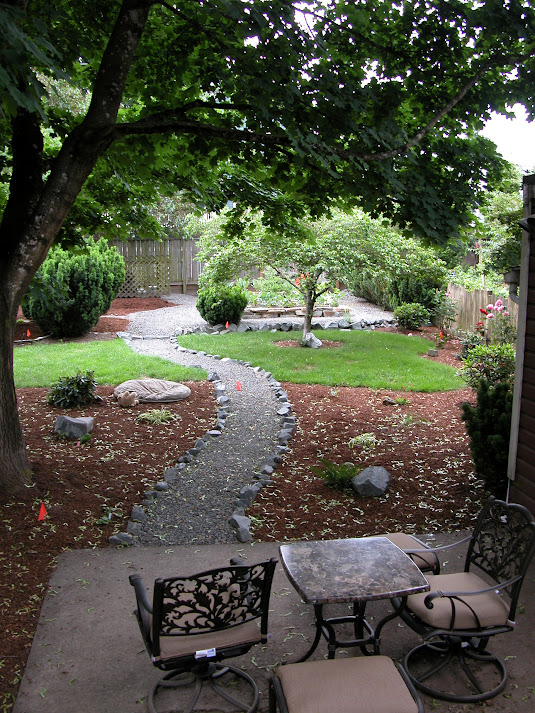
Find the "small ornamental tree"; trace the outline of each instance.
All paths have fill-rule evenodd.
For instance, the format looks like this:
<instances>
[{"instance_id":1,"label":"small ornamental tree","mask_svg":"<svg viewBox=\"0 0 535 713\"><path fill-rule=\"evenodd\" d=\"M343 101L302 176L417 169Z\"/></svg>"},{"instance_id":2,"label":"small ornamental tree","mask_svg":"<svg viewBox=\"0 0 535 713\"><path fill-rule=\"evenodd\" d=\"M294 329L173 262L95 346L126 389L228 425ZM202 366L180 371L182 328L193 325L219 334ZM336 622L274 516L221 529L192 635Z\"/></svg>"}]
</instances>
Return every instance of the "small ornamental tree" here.
<instances>
[{"instance_id":1,"label":"small ornamental tree","mask_svg":"<svg viewBox=\"0 0 535 713\"><path fill-rule=\"evenodd\" d=\"M31 292L24 303L24 312L31 320L35 321L44 333L60 337L76 337L87 333L98 321L101 315L107 311L125 279L124 259L118 253L115 247L110 247L104 240L97 243L88 242L85 249L72 252L67 251L59 247L52 248L40 270L40 280L41 292L47 292L45 300L42 294Z\"/></svg>"},{"instance_id":2,"label":"small ornamental tree","mask_svg":"<svg viewBox=\"0 0 535 713\"><path fill-rule=\"evenodd\" d=\"M289 284L300 293L305 309L303 328L303 337L310 331L314 308L318 298L334 286L339 266L339 256L341 248L333 237L332 231L326 230L321 223L302 220L289 220L285 229L273 230L265 226L259 213L248 216L247 228L242 235L229 237L225 231L225 223L218 219L214 223L216 229L206 228L201 239L201 251L196 258L205 262L200 281L202 285L231 281L241 273L251 278L256 271L271 267L280 280Z\"/></svg>"}]
</instances>

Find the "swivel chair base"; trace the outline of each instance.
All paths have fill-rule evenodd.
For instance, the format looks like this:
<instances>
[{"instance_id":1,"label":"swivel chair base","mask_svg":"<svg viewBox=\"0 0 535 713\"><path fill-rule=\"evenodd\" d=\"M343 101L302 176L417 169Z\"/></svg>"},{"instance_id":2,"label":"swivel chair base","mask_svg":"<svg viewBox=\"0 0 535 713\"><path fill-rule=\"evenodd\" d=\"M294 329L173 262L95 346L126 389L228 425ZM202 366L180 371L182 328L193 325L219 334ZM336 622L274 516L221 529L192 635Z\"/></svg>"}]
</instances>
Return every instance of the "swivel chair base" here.
<instances>
[{"instance_id":1,"label":"swivel chair base","mask_svg":"<svg viewBox=\"0 0 535 713\"><path fill-rule=\"evenodd\" d=\"M410 651L405 658L404 667L416 688L432 697L455 702L477 702L489 699L499 694L505 687L507 680L507 673L504 663L495 655L466 641L453 638L423 643ZM451 682L454 674L456 683L464 678L469 693L456 693L448 689L448 681ZM428 680L438 676L442 673L444 686L435 688ZM492 678L490 686L482 683L478 677L481 673L487 678ZM475 668L481 669L476 676ZM457 664L454 673L450 670ZM449 676L446 670L450 666ZM434 681L438 684L437 677Z\"/></svg>"},{"instance_id":2,"label":"swivel chair base","mask_svg":"<svg viewBox=\"0 0 535 713\"><path fill-rule=\"evenodd\" d=\"M192 713L204 687L208 687L217 695L234 705L236 709L245 713L254 713L257 709L259 701L259 693L257 685L249 675L237 668L214 662L201 664L192 671L175 670L168 673L155 684L148 701L150 713L158 713L154 703L156 695L160 689L179 688L194 684L194 691L186 702L182 704L182 708L166 709L165 713ZM252 700L246 701L240 700L231 694L217 682L227 675L236 677L248 684L249 696Z\"/></svg>"}]
</instances>

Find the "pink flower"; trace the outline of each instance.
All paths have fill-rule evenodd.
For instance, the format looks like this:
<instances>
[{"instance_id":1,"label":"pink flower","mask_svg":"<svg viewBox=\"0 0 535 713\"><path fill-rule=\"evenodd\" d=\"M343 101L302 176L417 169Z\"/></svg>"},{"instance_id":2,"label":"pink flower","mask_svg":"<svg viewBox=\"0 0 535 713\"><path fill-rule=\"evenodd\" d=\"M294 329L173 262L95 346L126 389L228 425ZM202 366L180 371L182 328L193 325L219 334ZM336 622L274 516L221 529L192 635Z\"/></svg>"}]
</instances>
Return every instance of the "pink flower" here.
<instances>
[{"instance_id":1,"label":"pink flower","mask_svg":"<svg viewBox=\"0 0 535 713\"><path fill-rule=\"evenodd\" d=\"M503 314L504 317L508 317L509 315L510 314L506 311L504 311Z\"/></svg>"},{"instance_id":2,"label":"pink flower","mask_svg":"<svg viewBox=\"0 0 535 713\"><path fill-rule=\"evenodd\" d=\"M493 310L495 308L493 304L490 304L486 306L486 309L489 310Z\"/></svg>"},{"instance_id":3,"label":"pink flower","mask_svg":"<svg viewBox=\"0 0 535 713\"><path fill-rule=\"evenodd\" d=\"M488 314L487 314L486 318L489 319L494 318L494 314L490 313Z\"/></svg>"},{"instance_id":4,"label":"pink flower","mask_svg":"<svg viewBox=\"0 0 535 713\"><path fill-rule=\"evenodd\" d=\"M407 333L409 334L406 336L411 337L414 335L412 333Z\"/></svg>"}]
</instances>

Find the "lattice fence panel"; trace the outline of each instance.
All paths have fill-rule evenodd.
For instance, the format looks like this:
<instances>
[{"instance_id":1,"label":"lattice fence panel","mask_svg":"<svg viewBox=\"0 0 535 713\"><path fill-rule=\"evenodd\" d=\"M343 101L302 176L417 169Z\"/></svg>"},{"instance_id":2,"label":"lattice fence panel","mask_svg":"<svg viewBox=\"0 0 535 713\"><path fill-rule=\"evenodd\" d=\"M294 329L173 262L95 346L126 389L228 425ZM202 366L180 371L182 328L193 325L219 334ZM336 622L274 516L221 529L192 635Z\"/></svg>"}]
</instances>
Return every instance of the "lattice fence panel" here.
<instances>
[{"instance_id":1,"label":"lattice fence panel","mask_svg":"<svg viewBox=\"0 0 535 713\"><path fill-rule=\"evenodd\" d=\"M118 297L142 297L151 296L158 297L169 294L170 290L170 260L168 255L161 255L152 257L142 256L138 256L134 258L125 258L126 278L120 293Z\"/></svg>"}]
</instances>

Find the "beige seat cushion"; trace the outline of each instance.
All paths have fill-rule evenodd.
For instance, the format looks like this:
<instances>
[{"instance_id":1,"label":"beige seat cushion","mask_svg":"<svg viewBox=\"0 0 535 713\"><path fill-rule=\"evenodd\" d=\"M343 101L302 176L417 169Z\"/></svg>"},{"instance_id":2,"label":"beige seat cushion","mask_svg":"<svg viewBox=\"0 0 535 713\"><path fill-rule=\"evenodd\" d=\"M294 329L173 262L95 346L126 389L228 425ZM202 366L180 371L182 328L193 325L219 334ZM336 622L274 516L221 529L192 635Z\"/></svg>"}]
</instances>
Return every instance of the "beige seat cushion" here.
<instances>
[{"instance_id":1,"label":"beige seat cushion","mask_svg":"<svg viewBox=\"0 0 535 713\"><path fill-rule=\"evenodd\" d=\"M261 631L257 620L252 620L231 628L212 633L195 635L173 636L160 636L160 659L169 659L193 654L197 651L213 648L219 649L248 643L255 644L261 642Z\"/></svg>"},{"instance_id":2,"label":"beige seat cushion","mask_svg":"<svg viewBox=\"0 0 535 713\"><path fill-rule=\"evenodd\" d=\"M402 550L421 549L426 548L426 544L411 535L404 533L388 533L383 535ZM423 571L433 570L438 565L438 559L435 553L431 551L428 553L424 552L412 553L409 555L416 565Z\"/></svg>"},{"instance_id":3,"label":"beige seat cushion","mask_svg":"<svg viewBox=\"0 0 535 713\"><path fill-rule=\"evenodd\" d=\"M504 599L493 591L484 594L471 596L462 599L437 598L433 600L434 608L428 609L423 602L428 593L409 595L407 602L407 607L424 622L436 628L450 629L450 625L452 614L452 601L455 607L455 629L470 629L477 628L478 624L469 607L475 610L482 627L505 625L508 619L509 611L509 605ZM426 576L430 585L430 591L453 592L476 591L488 588L489 584L475 574L470 572L457 573Z\"/></svg>"},{"instance_id":4,"label":"beige seat cushion","mask_svg":"<svg viewBox=\"0 0 535 713\"><path fill-rule=\"evenodd\" d=\"M399 672L390 658L383 656L332 659L280 666L276 674L282 685L289 713L417 713L418 708Z\"/></svg>"}]
</instances>

